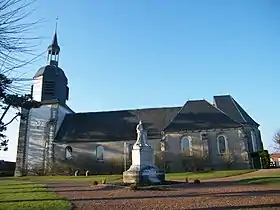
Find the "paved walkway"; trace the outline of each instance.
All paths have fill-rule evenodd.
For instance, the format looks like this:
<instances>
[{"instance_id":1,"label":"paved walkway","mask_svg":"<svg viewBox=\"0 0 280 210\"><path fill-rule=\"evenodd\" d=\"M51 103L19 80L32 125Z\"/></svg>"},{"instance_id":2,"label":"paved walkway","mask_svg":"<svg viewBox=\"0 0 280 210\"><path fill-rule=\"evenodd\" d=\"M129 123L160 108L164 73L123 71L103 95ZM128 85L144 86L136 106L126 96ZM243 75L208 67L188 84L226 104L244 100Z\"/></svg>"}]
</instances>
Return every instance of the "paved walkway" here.
<instances>
[{"instance_id":1,"label":"paved walkway","mask_svg":"<svg viewBox=\"0 0 280 210\"><path fill-rule=\"evenodd\" d=\"M106 185L99 185L90 187L88 184L82 183L55 183L49 184L50 190L51 190L70 200L74 205L74 209L87 210L96 209L100 210L117 209L175 209L198 209L202 210L219 209L280 209L280 187L277 188L272 186L250 185L239 184L235 181L248 177L259 176L269 171L261 171L251 172L253 173L230 177L204 181L200 185L192 184L188 184L182 185L161 191L136 191L134 192L126 188ZM276 170L271 170L269 173L280 172L280 169Z\"/></svg>"}]
</instances>

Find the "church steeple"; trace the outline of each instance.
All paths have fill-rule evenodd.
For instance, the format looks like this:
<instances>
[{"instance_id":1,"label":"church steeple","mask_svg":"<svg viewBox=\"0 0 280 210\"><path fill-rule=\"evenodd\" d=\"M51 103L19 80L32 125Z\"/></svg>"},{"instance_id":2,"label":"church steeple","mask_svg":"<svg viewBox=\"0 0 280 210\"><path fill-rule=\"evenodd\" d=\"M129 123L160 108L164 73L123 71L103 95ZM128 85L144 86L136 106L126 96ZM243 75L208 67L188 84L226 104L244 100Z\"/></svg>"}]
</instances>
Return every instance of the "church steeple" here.
<instances>
[{"instance_id":1,"label":"church steeple","mask_svg":"<svg viewBox=\"0 0 280 210\"><path fill-rule=\"evenodd\" d=\"M52 65L58 66L59 56L60 48L58 44L57 33L57 22L56 25L55 31L52 42L48 47L48 53L47 60L47 64Z\"/></svg>"},{"instance_id":2,"label":"church steeple","mask_svg":"<svg viewBox=\"0 0 280 210\"><path fill-rule=\"evenodd\" d=\"M64 105L68 99L69 93L68 80L63 70L58 66L58 62L59 58L60 48L58 44L57 33L57 27L56 27L52 42L48 47L48 59L47 57L48 62L46 66L43 67L38 70L34 77L34 82L32 94L34 100L39 101L46 101L55 100Z\"/></svg>"}]
</instances>

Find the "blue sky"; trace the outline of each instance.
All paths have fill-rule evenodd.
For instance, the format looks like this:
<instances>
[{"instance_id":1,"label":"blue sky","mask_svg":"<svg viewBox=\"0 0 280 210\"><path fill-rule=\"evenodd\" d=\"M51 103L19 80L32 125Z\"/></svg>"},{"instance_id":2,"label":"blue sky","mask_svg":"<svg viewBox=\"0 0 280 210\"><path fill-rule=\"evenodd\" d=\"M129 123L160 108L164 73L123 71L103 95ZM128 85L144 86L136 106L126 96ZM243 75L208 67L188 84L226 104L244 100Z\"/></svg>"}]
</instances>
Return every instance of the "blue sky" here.
<instances>
[{"instance_id":1,"label":"blue sky","mask_svg":"<svg viewBox=\"0 0 280 210\"><path fill-rule=\"evenodd\" d=\"M279 81L280 71L280 2L275 0L233 0L229 1L217 0L178 0L174 1L164 0L98 0L69 1L65 0L37 0L35 5L36 10L30 18L34 20L43 18L43 22L33 32L42 37L42 41L35 51L38 54L43 52L51 41L55 25L55 18L59 16L58 31L59 44L61 48L60 59L60 65L64 70L69 80L70 92L69 106L78 112L105 110L182 105L189 99L205 99L212 101L213 95L226 94L231 94L261 126L262 137L266 147L270 149L274 132L280 127L279 96L280 85ZM0 152L0 158L15 160L17 137L18 122L14 122L8 129L7 133L11 139L9 152ZM32 77L40 66L46 65L46 54L27 68L22 70L27 72L26 77Z\"/></svg>"}]
</instances>

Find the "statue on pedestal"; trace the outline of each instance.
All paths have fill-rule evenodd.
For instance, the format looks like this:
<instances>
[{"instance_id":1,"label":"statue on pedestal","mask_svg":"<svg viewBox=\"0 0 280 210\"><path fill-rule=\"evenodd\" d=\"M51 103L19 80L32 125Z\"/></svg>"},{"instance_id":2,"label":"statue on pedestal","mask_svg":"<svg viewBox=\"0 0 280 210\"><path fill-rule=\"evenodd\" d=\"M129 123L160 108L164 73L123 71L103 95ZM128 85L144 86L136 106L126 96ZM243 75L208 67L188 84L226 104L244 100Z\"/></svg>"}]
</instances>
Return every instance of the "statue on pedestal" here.
<instances>
[{"instance_id":1,"label":"statue on pedestal","mask_svg":"<svg viewBox=\"0 0 280 210\"><path fill-rule=\"evenodd\" d=\"M141 146L149 146L147 140L147 132L144 130L143 125L141 120L140 120L138 125L136 127L137 135L137 139L134 145Z\"/></svg>"},{"instance_id":2,"label":"statue on pedestal","mask_svg":"<svg viewBox=\"0 0 280 210\"><path fill-rule=\"evenodd\" d=\"M164 181L165 179L165 172L158 169L158 168L155 164L154 154L154 150L153 149L148 143L147 131L144 130L143 126L142 121L139 121L138 125L136 127L137 134L137 138L132 150L132 163L130 167L127 171L123 172L123 182L125 183L144 184L159 183Z\"/></svg>"}]
</instances>

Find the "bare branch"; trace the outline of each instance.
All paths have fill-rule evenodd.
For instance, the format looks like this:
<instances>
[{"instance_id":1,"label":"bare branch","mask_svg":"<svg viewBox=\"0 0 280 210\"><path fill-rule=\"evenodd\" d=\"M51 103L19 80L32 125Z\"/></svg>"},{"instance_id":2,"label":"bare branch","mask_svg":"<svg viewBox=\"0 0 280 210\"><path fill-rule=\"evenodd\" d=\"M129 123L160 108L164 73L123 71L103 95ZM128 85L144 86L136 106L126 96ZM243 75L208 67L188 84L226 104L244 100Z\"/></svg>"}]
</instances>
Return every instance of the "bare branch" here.
<instances>
[{"instance_id":1,"label":"bare branch","mask_svg":"<svg viewBox=\"0 0 280 210\"><path fill-rule=\"evenodd\" d=\"M40 21L26 22L27 18L35 11L31 7L35 0L0 0L0 64L1 62L0 72L5 74L14 70L20 68L28 63L33 62L28 59L24 59L23 53L25 55L32 52L33 48L37 45L33 42L40 39L29 35L32 30Z\"/></svg>"},{"instance_id":2,"label":"bare branch","mask_svg":"<svg viewBox=\"0 0 280 210\"><path fill-rule=\"evenodd\" d=\"M273 137L274 149L278 151L280 150L280 130L278 130Z\"/></svg>"},{"instance_id":3,"label":"bare branch","mask_svg":"<svg viewBox=\"0 0 280 210\"><path fill-rule=\"evenodd\" d=\"M3 125L5 127L12 123L17 117L21 115L20 113L17 113L9 122Z\"/></svg>"},{"instance_id":4,"label":"bare branch","mask_svg":"<svg viewBox=\"0 0 280 210\"><path fill-rule=\"evenodd\" d=\"M10 107L11 107L10 103L9 106L8 104L6 108L5 106L5 110L2 114L1 119L0 117L0 122L2 122Z\"/></svg>"},{"instance_id":5,"label":"bare branch","mask_svg":"<svg viewBox=\"0 0 280 210\"><path fill-rule=\"evenodd\" d=\"M40 41L39 37L34 37L32 31L41 20L37 21L31 21L30 16L35 10L31 7L36 0L0 0L0 106L4 111L0 119L0 150L8 150L8 141L9 141L3 133L7 128L20 114L19 111L8 123L3 123L3 119L10 108L21 108L30 110L32 108L40 107L40 103L32 100L31 96L25 93L30 93L30 85L26 86L19 83L19 78L23 75L22 71L18 77L13 78L10 74L15 73L23 67L32 63L41 56L44 52L34 56L34 47L38 46L35 41Z\"/></svg>"}]
</instances>

